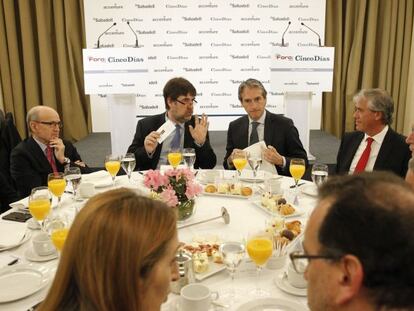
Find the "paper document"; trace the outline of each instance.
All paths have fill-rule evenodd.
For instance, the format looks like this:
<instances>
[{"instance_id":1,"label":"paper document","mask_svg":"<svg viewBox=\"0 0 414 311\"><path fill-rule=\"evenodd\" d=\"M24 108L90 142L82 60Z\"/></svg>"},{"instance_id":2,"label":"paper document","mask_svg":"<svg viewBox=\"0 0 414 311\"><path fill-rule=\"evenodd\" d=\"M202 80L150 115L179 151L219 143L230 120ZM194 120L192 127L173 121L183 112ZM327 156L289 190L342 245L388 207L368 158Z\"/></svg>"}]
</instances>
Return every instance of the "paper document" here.
<instances>
[{"instance_id":1,"label":"paper document","mask_svg":"<svg viewBox=\"0 0 414 311\"><path fill-rule=\"evenodd\" d=\"M267 147L264 141L260 141L244 149L247 153L248 151L249 155L258 157L262 158L262 149L266 149ZM263 159L262 162L262 166L261 164L260 170L269 172L277 175L278 173L274 165L267 161ZM251 167L246 166L247 170Z\"/></svg>"},{"instance_id":2,"label":"paper document","mask_svg":"<svg viewBox=\"0 0 414 311\"><path fill-rule=\"evenodd\" d=\"M160 138L158 139L158 143L161 144L175 129L175 125L172 121L168 120L156 131L160 134Z\"/></svg>"}]
</instances>

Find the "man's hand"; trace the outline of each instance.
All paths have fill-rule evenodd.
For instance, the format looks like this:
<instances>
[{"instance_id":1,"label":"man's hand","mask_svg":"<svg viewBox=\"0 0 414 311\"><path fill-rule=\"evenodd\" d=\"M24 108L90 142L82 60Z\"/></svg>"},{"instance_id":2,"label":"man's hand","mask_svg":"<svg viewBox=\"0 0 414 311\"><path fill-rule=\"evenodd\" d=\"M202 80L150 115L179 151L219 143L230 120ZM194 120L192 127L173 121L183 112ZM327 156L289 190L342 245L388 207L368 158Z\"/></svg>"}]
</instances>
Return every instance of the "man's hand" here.
<instances>
[{"instance_id":1,"label":"man's hand","mask_svg":"<svg viewBox=\"0 0 414 311\"><path fill-rule=\"evenodd\" d=\"M86 164L83 162L79 160L78 160L74 162L75 164L81 167L86 167Z\"/></svg>"},{"instance_id":2,"label":"man's hand","mask_svg":"<svg viewBox=\"0 0 414 311\"><path fill-rule=\"evenodd\" d=\"M158 144L158 141L156 141L160 138L160 134L158 132L154 131L153 131L145 137L144 142L144 147L146 151L148 154L152 154L155 150Z\"/></svg>"},{"instance_id":3,"label":"man's hand","mask_svg":"<svg viewBox=\"0 0 414 311\"><path fill-rule=\"evenodd\" d=\"M52 138L49 143L49 146L53 148L54 148L54 153L57 160L62 164L64 163L65 154L64 153L65 149L65 145L63 143L62 139L58 138Z\"/></svg>"},{"instance_id":4,"label":"man's hand","mask_svg":"<svg viewBox=\"0 0 414 311\"><path fill-rule=\"evenodd\" d=\"M194 140L198 145L203 145L206 139L209 124L207 116L206 117L204 113L201 118L200 120L196 114L195 116L195 120L194 129L190 124L189 129L190 133Z\"/></svg>"},{"instance_id":5,"label":"man's hand","mask_svg":"<svg viewBox=\"0 0 414 311\"><path fill-rule=\"evenodd\" d=\"M275 165L282 166L283 166L283 158L277 151L273 146L269 145L267 146L269 147L262 149L262 155L265 160Z\"/></svg>"}]
</instances>

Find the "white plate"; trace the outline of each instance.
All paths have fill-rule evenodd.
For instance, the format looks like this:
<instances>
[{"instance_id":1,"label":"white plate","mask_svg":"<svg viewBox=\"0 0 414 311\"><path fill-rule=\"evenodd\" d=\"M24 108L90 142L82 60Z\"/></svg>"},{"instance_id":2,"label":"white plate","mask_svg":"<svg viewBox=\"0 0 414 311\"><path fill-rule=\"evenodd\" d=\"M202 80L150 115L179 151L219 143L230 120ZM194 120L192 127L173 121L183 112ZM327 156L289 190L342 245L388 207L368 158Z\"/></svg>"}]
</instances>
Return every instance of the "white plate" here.
<instances>
[{"instance_id":1,"label":"white plate","mask_svg":"<svg viewBox=\"0 0 414 311\"><path fill-rule=\"evenodd\" d=\"M30 239L31 235L32 235L31 231L28 230L23 237L18 243L14 245L10 245L5 247L1 247L0 250L0 252L3 251L11 249L21 245Z\"/></svg>"},{"instance_id":2,"label":"white plate","mask_svg":"<svg viewBox=\"0 0 414 311\"><path fill-rule=\"evenodd\" d=\"M56 251L49 255L45 256L41 256L35 253L35 252L32 247L31 247L27 249L24 254L27 260L37 262L43 262L52 260L58 257L58 252Z\"/></svg>"},{"instance_id":3,"label":"white plate","mask_svg":"<svg viewBox=\"0 0 414 311\"><path fill-rule=\"evenodd\" d=\"M222 197L229 198L247 199L248 199L255 193L253 192L251 196L247 196L232 194L226 194L215 192L216 193L211 193L203 191L201 194L203 195L210 196Z\"/></svg>"},{"instance_id":4,"label":"white plate","mask_svg":"<svg viewBox=\"0 0 414 311\"><path fill-rule=\"evenodd\" d=\"M281 311L304 311L308 309L306 307L296 302L280 298L261 298L245 303L235 310L240 311L262 311L266 310Z\"/></svg>"},{"instance_id":5,"label":"white plate","mask_svg":"<svg viewBox=\"0 0 414 311\"><path fill-rule=\"evenodd\" d=\"M285 292L293 295L298 296L306 297L307 295L307 289L305 288L298 288L291 285L288 281L286 272L282 272L274 278L274 282L278 288Z\"/></svg>"},{"instance_id":6,"label":"white plate","mask_svg":"<svg viewBox=\"0 0 414 311\"><path fill-rule=\"evenodd\" d=\"M288 204L292 205L295 209L295 211L293 214L287 215L283 215L279 214L280 217L287 218L298 217L304 214L304 210L297 207L290 203ZM270 215L273 215L272 211L265 207L261 204L261 201L252 201L253 204Z\"/></svg>"},{"instance_id":7,"label":"white plate","mask_svg":"<svg viewBox=\"0 0 414 311\"><path fill-rule=\"evenodd\" d=\"M307 184L309 185L305 185L301 187L300 188L301 192L307 195L315 197L318 195L317 187L316 186L312 184Z\"/></svg>"},{"instance_id":8,"label":"white plate","mask_svg":"<svg viewBox=\"0 0 414 311\"><path fill-rule=\"evenodd\" d=\"M264 181L264 177L240 177L240 180L244 182L253 183L263 183Z\"/></svg>"},{"instance_id":9,"label":"white plate","mask_svg":"<svg viewBox=\"0 0 414 311\"><path fill-rule=\"evenodd\" d=\"M3 303L17 300L31 295L45 287L49 283L50 277L49 269L43 266L35 266L32 264L21 264L0 269L0 303Z\"/></svg>"},{"instance_id":10,"label":"white plate","mask_svg":"<svg viewBox=\"0 0 414 311\"><path fill-rule=\"evenodd\" d=\"M214 263L212 259L212 258L209 257L209 269L206 271L202 273L194 273L195 277L196 280L201 281L213 275L226 269L225 265L223 264Z\"/></svg>"}]
</instances>

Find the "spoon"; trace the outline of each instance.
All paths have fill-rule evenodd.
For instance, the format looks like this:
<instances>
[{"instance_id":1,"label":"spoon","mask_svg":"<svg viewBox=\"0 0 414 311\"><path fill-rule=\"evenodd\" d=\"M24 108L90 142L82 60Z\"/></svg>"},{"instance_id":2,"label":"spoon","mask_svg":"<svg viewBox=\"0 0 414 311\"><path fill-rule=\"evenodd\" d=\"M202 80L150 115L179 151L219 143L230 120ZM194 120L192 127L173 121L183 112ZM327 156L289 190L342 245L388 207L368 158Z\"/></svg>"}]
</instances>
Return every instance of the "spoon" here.
<instances>
[{"instance_id":1,"label":"spoon","mask_svg":"<svg viewBox=\"0 0 414 311\"><path fill-rule=\"evenodd\" d=\"M179 229L185 228L207 222L221 218L223 218L225 224L229 224L230 222L230 216L226 208L222 206L221 211L221 215L216 217L211 218L201 221L185 225L177 227Z\"/></svg>"}]
</instances>

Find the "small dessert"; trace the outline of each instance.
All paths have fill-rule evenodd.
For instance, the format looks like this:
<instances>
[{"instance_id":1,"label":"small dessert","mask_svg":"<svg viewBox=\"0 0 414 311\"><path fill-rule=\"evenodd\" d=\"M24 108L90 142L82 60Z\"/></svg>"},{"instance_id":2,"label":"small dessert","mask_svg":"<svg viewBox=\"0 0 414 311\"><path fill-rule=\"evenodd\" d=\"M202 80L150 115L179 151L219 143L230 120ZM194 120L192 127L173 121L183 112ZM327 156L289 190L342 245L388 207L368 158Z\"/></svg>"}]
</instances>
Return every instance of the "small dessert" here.
<instances>
[{"instance_id":1,"label":"small dessert","mask_svg":"<svg viewBox=\"0 0 414 311\"><path fill-rule=\"evenodd\" d=\"M198 273L202 273L208 270L209 268L209 263L207 253L203 252L195 252L192 257L193 261L193 266L194 272Z\"/></svg>"},{"instance_id":2,"label":"small dessert","mask_svg":"<svg viewBox=\"0 0 414 311\"><path fill-rule=\"evenodd\" d=\"M230 190L230 185L227 183L219 183L218 186L218 193L227 194Z\"/></svg>"},{"instance_id":3,"label":"small dessert","mask_svg":"<svg viewBox=\"0 0 414 311\"><path fill-rule=\"evenodd\" d=\"M217 192L217 190L216 186L212 184L208 184L205 188L204 191L207 193L213 193Z\"/></svg>"},{"instance_id":4,"label":"small dessert","mask_svg":"<svg viewBox=\"0 0 414 311\"><path fill-rule=\"evenodd\" d=\"M301 222L297 220L289 222L287 222L285 224L286 228L292 231L294 231L298 232L299 235L301 231Z\"/></svg>"},{"instance_id":5,"label":"small dessert","mask_svg":"<svg viewBox=\"0 0 414 311\"><path fill-rule=\"evenodd\" d=\"M281 204L279 207L279 213L284 216L293 214L295 212L295 208L291 205L288 203L284 204Z\"/></svg>"},{"instance_id":6,"label":"small dessert","mask_svg":"<svg viewBox=\"0 0 414 311\"><path fill-rule=\"evenodd\" d=\"M230 187L230 193L233 194L237 195L241 195L241 190L242 188L240 184L232 184Z\"/></svg>"},{"instance_id":7,"label":"small dessert","mask_svg":"<svg viewBox=\"0 0 414 311\"><path fill-rule=\"evenodd\" d=\"M213 250L212 254L213 262L216 263L222 264L223 262L223 256L220 251L216 250Z\"/></svg>"},{"instance_id":8,"label":"small dessert","mask_svg":"<svg viewBox=\"0 0 414 311\"><path fill-rule=\"evenodd\" d=\"M248 187L242 187L241 190L241 194L244 196L248 196L252 195L252 188Z\"/></svg>"},{"instance_id":9,"label":"small dessert","mask_svg":"<svg viewBox=\"0 0 414 311\"><path fill-rule=\"evenodd\" d=\"M286 238L290 241L292 241L295 237L294 233L290 230L286 229L281 232L281 237L285 237Z\"/></svg>"}]
</instances>

